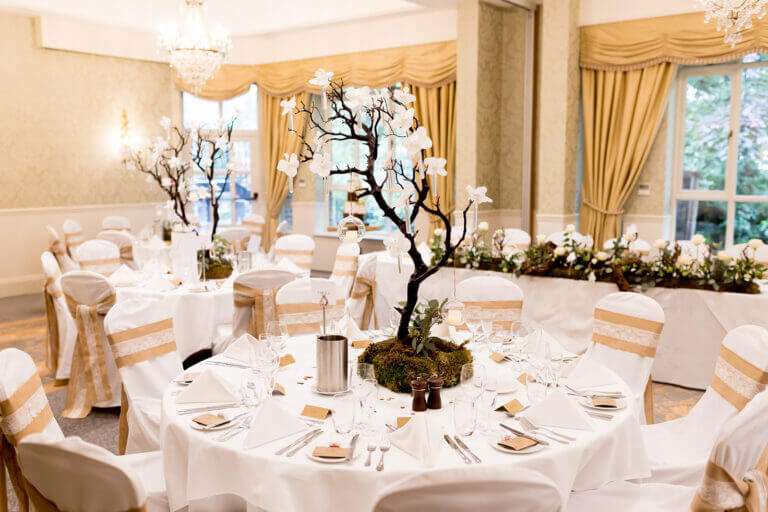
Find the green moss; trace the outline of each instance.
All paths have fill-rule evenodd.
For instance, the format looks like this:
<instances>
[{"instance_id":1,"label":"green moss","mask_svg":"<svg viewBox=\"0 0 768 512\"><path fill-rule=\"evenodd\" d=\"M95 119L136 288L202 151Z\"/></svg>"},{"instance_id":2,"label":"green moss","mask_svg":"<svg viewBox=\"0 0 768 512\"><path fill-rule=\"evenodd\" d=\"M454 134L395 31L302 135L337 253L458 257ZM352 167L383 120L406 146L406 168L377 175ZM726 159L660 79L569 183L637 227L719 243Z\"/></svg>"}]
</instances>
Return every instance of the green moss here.
<instances>
[{"instance_id":1,"label":"green moss","mask_svg":"<svg viewBox=\"0 0 768 512\"><path fill-rule=\"evenodd\" d=\"M396 392L411 393L410 381L420 375L427 378L435 374L444 380L444 387L452 387L460 382L461 366L472 361L471 353L455 344L432 336L429 340L438 349L429 356L421 355L416 355L410 345L402 344L393 339L371 344L359 357L358 362L373 364L378 382L389 389Z\"/></svg>"},{"instance_id":2,"label":"green moss","mask_svg":"<svg viewBox=\"0 0 768 512\"><path fill-rule=\"evenodd\" d=\"M231 265L219 262L210 262L206 269L206 279L225 279L229 277L233 270Z\"/></svg>"}]
</instances>

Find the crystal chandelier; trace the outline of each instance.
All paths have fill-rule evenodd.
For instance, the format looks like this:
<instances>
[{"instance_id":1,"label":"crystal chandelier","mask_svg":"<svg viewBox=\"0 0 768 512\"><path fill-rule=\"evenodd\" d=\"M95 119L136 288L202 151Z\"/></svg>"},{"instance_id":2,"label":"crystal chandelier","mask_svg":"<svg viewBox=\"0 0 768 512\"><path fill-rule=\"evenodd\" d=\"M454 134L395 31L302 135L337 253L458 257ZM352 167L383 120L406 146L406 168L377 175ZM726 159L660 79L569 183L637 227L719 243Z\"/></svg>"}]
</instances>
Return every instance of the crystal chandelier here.
<instances>
[{"instance_id":1,"label":"crystal chandelier","mask_svg":"<svg viewBox=\"0 0 768 512\"><path fill-rule=\"evenodd\" d=\"M717 23L717 31L724 31L724 42L733 46L742 40L742 31L752 28L752 18L761 19L766 13L767 0L699 0L699 5L706 9L705 22L715 19Z\"/></svg>"},{"instance_id":2,"label":"crystal chandelier","mask_svg":"<svg viewBox=\"0 0 768 512\"><path fill-rule=\"evenodd\" d=\"M205 0L182 0L180 6L182 25L180 30L174 23L160 29L158 41L161 50L168 53L171 67L175 69L182 81L192 86L195 94L199 92L207 80L213 77L220 67L231 47L231 40L227 31L220 26L216 26L211 32L207 31L204 21L205 9Z\"/></svg>"}]
</instances>

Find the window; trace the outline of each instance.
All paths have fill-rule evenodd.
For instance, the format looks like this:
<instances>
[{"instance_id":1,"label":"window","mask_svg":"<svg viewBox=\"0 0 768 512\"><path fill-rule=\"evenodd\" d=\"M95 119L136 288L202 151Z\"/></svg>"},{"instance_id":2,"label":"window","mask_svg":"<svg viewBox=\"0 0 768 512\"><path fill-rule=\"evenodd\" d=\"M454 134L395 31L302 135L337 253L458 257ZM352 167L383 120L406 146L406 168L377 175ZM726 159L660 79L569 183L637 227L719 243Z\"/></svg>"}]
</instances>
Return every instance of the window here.
<instances>
[{"instance_id":1,"label":"window","mask_svg":"<svg viewBox=\"0 0 768 512\"><path fill-rule=\"evenodd\" d=\"M364 221L367 228L379 232L390 232L394 227L375 204L375 200L370 196L363 197L356 208L349 195L350 189L360 188L359 177L352 175L334 175L329 178L329 191L326 210L328 230L335 230L340 220L351 213L362 212L364 206ZM332 141L325 146L331 152L332 168L348 166L363 168L367 165L367 146L361 142L353 141ZM412 162L408 157L402 143L405 132L394 135L386 135L383 128L380 128L378 157L373 170L379 184L387 177L383 166L390 144L394 145L396 159L402 163L407 174L413 173ZM400 196L399 187L384 186L388 203L391 204ZM337 120L332 130L342 133L349 129ZM317 189L322 188L322 178L317 178ZM315 104L320 104L320 97L315 97ZM397 212L402 216L404 212ZM399 85L390 88L396 89Z\"/></svg>"},{"instance_id":2,"label":"window","mask_svg":"<svg viewBox=\"0 0 768 512\"><path fill-rule=\"evenodd\" d=\"M677 130L673 214L676 239L687 240L698 232L724 247L746 242L751 238L768 239L768 55L752 54L744 57L741 62L724 65L686 68L680 71L676 124Z\"/></svg>"},{"instance_id":3,"label":"window","mask_svg":"<svg viewBox=\"0 0 768 512\"><path fill-rule=\"evenodd\" d=\"M244 216L251 214L251 174L257 158L256 152L258 135L258 99L257 88L254 83L246 93L238 97L223 101L213 101L202 99L187 93L182 93L182 104L184 127L188 129L197 125L204 134L207 129L217 129L220 119L229 119L235 112L239 112L232 135L230 148L223 157L217 159L215 169L221 171L221 175L217 182L223 186L226 166L230 158L234 158L242 164L241 170L231 175L227 188L222 196L219 210L221 226L240 224ZM210 201L206 199L201 199L194 202L194 213L202 224L209 224L211 220ZM198 186L207 186L207 181L202 173L196 172L193 177L193 185Z\"/></svg>"}]
</instances>

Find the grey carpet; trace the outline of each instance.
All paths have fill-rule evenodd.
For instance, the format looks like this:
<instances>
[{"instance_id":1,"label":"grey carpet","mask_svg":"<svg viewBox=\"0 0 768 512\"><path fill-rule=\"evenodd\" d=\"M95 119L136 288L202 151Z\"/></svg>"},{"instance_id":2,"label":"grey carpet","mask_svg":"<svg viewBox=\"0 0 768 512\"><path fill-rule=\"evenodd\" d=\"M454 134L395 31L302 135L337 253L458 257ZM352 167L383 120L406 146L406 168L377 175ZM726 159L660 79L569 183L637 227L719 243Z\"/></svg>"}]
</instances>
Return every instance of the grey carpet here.
<instances>
[{"instance_id":1,"label":"grey carpet","mask_svg":"<svg viewBox=\"0 0 768 512\"><path fill-rule=\"evenodd\" d=\"M42 292L40 293L0 298L0 323L13 321L42 316L45 316L45 307Z\"/></svg>"}]
</instances>

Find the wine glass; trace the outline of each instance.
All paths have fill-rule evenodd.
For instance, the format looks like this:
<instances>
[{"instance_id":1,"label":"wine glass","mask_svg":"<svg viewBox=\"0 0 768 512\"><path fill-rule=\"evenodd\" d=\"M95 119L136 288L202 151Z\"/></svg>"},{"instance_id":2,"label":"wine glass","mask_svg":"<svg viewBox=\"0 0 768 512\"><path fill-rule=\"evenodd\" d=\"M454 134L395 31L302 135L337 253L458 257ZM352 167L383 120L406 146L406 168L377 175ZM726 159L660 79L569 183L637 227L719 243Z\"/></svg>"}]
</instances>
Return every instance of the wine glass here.
<instances>
[{"instance_id":1,"label":"wine glass","mask_svg":"<svg viewBox=\"0 0 768 512\"><path fill-rule=\"evenodd\" d=\"M480 413L480 429L485 433L490 433L496 430L495 429L493 423L490 419L490 415L494 405L497 396L498 382L497 376L487 375L486 382L483 392L479 401Z\"/></svg>"},{"instance_id":2,"label":"wine glass","mask_svg":"<svg viewBox=\"0 0 768 512\"><path fill-rule=\"evenodd\" d=\"M486 369L483 365L476 363L467 363L462 366L460 380L460 385L462 393L474 401L478 400L481 396L484 390L487 376Z\"/></svg>"},{"instance_id":3,"label":"wine glass","mask_svg":"<svg viewBox=\"0 0 768 512\"><path fill-rule=\"evenodd\" d=\"M465 322L471 334L471 341L474 343L476 340L476 335L481 326L481 318L482 310L478 307L470 307L466 309Z\"/></svg>"},{"instance_id":4,"label":"wine glass","mask_svg":"<svg viewBox=\"0 0 768 512\"><path fill-rule=\"evenodd\" d=\"M266 331L270 342L276 344L275 347L279 349L279 354L284 355L287 348L288 336L288 328L286 320L274 320L268 322Z\"/></svg>"},{"instance_id":5,"label":"wine glass","mask_svg":"<svg viewBox=\"0 0 768 512\"><path fill-rule=\"evenodd\" d=\"M350 377L352 390L358 402L361 412L361 425L366 423L374 407L377 396L377 390L375 372L373 365L368 363L353 363L351 366L351 373Z\"/></svg>"},{"instance_id":6,"label":"wine glass","mask_svg":"<svg viewBox=\"0 0 768 512\"><path fill-rule=\"evenodd\" d=\"M488 343L494 328L493 315L492 311L482 311L480 316L481 322L480 321L483 338L487 344Z\"/></svg>"}]
</instances>

